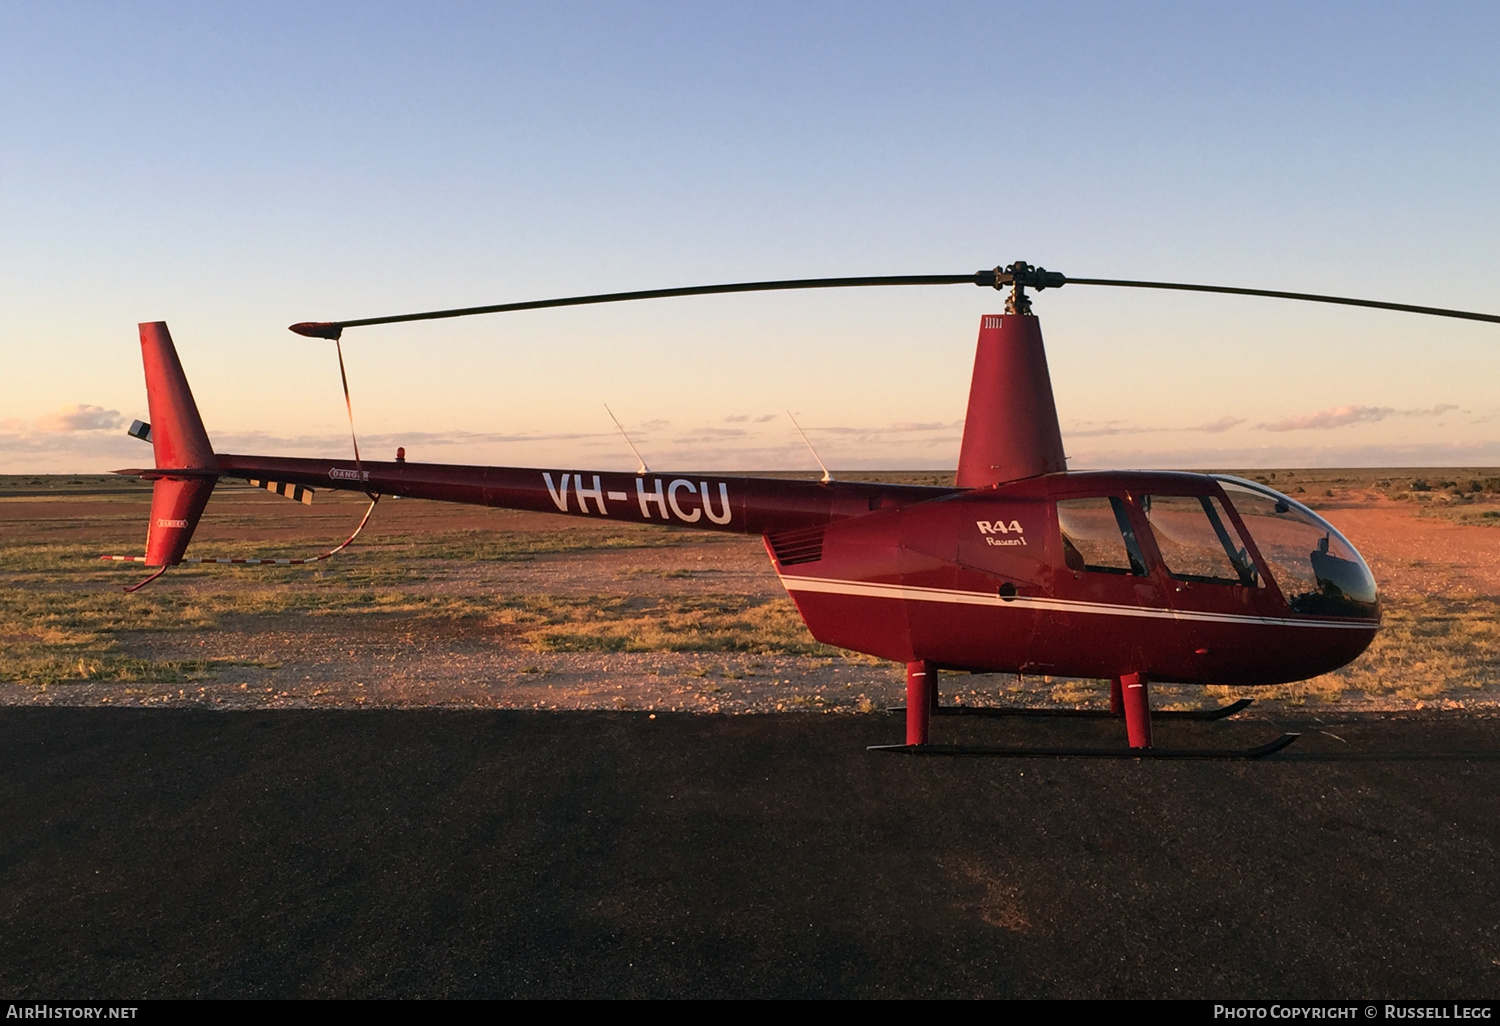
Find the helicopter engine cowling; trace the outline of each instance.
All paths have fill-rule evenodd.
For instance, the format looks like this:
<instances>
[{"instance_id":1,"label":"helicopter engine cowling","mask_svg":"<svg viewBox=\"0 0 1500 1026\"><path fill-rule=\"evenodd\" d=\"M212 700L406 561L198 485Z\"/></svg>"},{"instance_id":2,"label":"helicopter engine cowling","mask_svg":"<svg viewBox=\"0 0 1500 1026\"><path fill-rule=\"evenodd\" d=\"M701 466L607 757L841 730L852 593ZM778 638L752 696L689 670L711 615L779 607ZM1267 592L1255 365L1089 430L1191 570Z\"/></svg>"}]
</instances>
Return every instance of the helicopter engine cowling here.
<instances>
[{"instance_id":1,"label":"helicopter engine cowling","mask_svg":"<svg viewBox=\"0 0 1500 1026\"><path fill-rule=\"evenodd\" d=\"M979 488L1066 470L1066 461L1039 321L1037 317L1021 314L985 314L981 319L956 479L958 487Z\"/></svg>"}]
</instances>

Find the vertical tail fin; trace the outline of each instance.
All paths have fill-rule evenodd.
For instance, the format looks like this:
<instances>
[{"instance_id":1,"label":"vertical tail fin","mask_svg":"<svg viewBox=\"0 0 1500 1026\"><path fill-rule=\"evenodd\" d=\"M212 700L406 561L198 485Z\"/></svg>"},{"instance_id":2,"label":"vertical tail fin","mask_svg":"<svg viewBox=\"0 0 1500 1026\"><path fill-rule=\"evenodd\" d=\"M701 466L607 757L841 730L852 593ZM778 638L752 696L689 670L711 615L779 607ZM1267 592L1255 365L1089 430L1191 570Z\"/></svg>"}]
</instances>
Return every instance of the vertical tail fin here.
<instances>
[{"instance_id":1,"label":"vertical tail fin","mask_svg":"<svg viewBox=\"0 0 1500 1026\"><path fill-rule=\"evenodd\" d=\"M163 474L155 479L145 553L146 565L163 567L180 562L217 480L218 464L165 322L152 322L139 325L156 468Z\"/></svg>"},{"instance_id":2,"label":"vertical tail fin","mask_svg":"<svg viewBox=\"0 0 1500 1026\"><path fill-rule=\"evenodd\" d=\"M164 322L140 323L139 329L151 423L151 436L158 468L209 470L217 468L217 462L167 327Z\"/></svg>"}]
</instances>

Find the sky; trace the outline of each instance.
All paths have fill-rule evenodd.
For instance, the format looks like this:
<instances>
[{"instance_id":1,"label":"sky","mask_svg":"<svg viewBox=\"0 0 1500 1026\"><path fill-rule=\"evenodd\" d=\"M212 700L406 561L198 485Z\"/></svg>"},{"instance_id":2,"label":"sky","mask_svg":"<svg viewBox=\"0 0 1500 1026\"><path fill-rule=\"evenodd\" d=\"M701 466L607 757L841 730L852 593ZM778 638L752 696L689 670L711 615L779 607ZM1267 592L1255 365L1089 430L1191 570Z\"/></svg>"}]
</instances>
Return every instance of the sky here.
<instances>
[{"instance_id":1,"label":"sky","mask_svg":"<svg viewBox=\"0 0 1500 1026\"><path fill-rule=\"evenodd\" d=\"M969 272L1021 259L1075 276L1235 284L1500 313L1500 8L1490 3L1045 4L266 3L10 3L0 17L0 473L95 472L141 464L147 450L123 429L146 414L136 323L168 322L215 448L229 452L346 457L351 447L333 344L290 334L287 324L591 293L773 278ZM636 462L605 410L606 402L655 469L813 469L788 410L834 469L954 467L980 315L1003 308L994 290L948 287L691 298L349 330L343 343L362 453L385 457L401 444L415 461L632 469ZM1500 465L1500 326L1281 301L1072 287L1036 297L1071 467L1473 466Z\"/></svg>"}]
</instances>

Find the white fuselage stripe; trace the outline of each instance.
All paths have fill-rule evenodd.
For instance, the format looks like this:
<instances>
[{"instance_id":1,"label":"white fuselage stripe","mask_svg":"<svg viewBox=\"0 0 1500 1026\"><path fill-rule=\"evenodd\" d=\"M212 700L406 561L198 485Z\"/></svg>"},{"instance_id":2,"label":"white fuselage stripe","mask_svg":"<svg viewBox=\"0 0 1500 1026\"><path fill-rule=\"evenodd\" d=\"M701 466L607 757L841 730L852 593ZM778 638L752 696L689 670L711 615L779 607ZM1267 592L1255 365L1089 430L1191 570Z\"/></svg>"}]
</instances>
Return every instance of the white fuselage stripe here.
<instances>
[{"instance_id":1,"label":"white fuselage stripe","mask_svg":"<svg viewBox=\"0 0 1500 1026\"><path fill-rule=\"evenodd\" d=\"M915 601L1039 610L1097 615L1204 622L1274 626L1369 630L1378 628L1378 622L1269 617L1238 614L1191 611L1023 596L1006 599L994 593L783 575L781 581L789 593L795 591Z\"/></svg>"}]
</instances>

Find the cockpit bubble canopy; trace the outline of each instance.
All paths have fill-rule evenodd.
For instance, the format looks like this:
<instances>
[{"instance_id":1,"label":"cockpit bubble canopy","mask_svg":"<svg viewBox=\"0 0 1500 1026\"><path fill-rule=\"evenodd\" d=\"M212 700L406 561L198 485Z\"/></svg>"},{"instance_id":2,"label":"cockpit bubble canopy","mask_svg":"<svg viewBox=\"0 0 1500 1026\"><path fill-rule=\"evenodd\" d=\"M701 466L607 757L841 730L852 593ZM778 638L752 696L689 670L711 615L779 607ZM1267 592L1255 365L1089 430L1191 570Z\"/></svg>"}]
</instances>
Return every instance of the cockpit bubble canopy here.
<instances>
[{"instance_id":1,"label":"cockpit bubble canopy","mask_svg":"<svg viewBox=\"0 0 1500 1026\"><path fill-rule=\"evenodd\" d=\"M1375 579L1359 553L1332 525L1303 504L1256 482L1227 475L1214 475L1255 542L1272 575L1293 612L1311 615L1375 618L1380 614Z\"/></svg>"}]
</instances>

